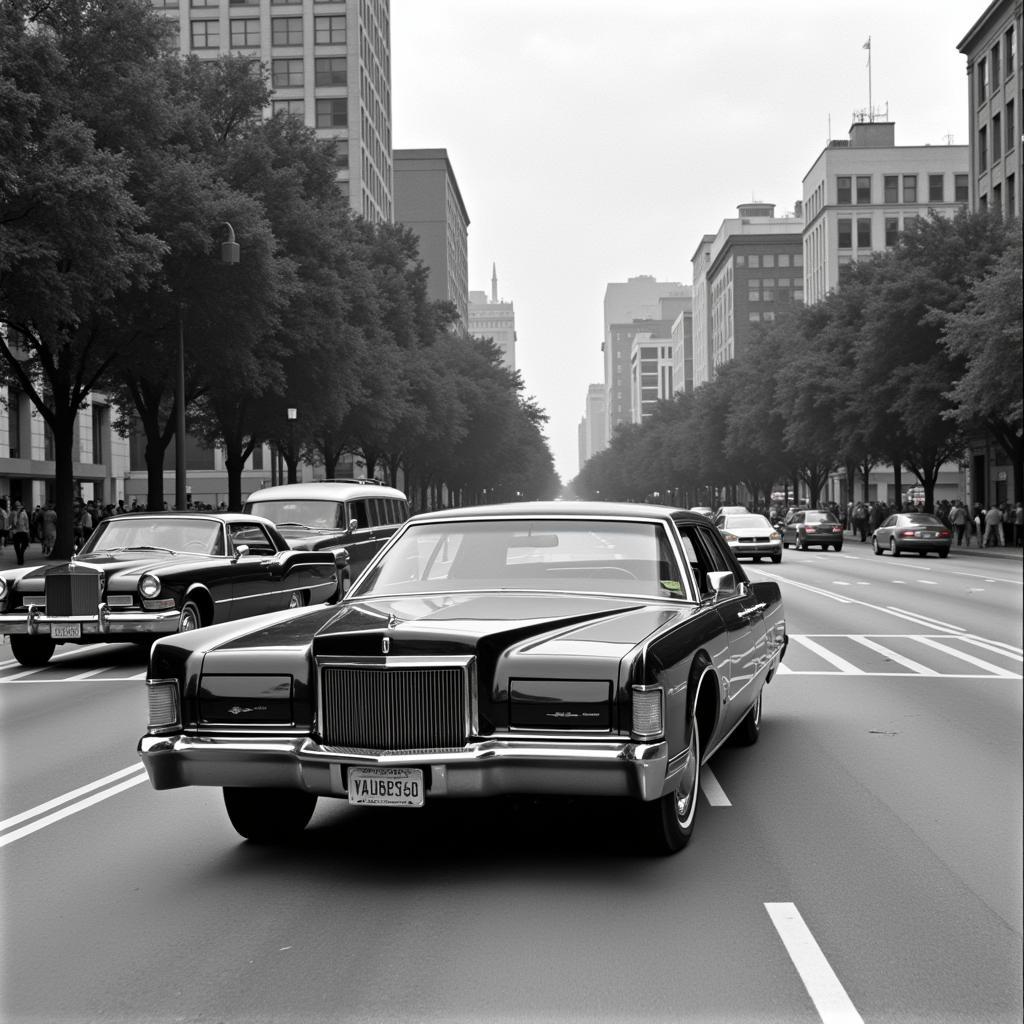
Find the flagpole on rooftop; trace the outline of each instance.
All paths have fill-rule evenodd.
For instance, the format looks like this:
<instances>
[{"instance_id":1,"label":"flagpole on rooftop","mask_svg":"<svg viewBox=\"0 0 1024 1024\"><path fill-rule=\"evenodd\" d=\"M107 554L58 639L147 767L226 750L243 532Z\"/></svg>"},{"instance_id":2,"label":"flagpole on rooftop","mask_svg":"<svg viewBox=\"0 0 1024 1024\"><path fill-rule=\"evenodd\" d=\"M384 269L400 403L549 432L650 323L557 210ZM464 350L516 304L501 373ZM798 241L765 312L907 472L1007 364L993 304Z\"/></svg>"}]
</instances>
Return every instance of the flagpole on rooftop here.
<instances>
[{"instance_id":1,"label":"flagpole on rooftop","mask_svg":"<svg viewBox=\"0 0 1024 1024\"><path fill-rule=\"evenodd\" d=\"M863 47L868 50L868 61L867 65L868 73L869 98L868 117L869 121L873 122L874 115L873 111L872 92L871 65L871 37L869 36Z\"/></svg>"}]
</instances>

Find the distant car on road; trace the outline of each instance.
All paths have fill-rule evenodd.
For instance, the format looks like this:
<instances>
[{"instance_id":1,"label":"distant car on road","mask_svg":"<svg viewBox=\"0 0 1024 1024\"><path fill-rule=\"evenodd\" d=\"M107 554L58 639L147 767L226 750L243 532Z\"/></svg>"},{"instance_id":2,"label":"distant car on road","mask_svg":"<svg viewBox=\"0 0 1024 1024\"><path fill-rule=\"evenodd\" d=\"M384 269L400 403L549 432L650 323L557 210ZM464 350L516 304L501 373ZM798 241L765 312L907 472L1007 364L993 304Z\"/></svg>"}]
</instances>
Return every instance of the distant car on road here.
<instances>
[{"instance_id":1,"label":"distant car on road","mask_svg":"<svg viewBox=\"0 0 1024 1024\"><path fill-rule=\"evenodd\" d=\"M265 517L273 522L292 548L299 550L328 550L334 553L343 588L357 577L410 513L408 499L403 492L372 479L342 479L278 485L260 489L250 494L243 507L244 512Z\"/></svg>"},{"instance_id":2,"label":"distant car on road","mask_svg":"<svg viewBox=\"0 0 1024 1024\"><path fill-rule=\"evenodd\" d=\"M141 641L253 615L326 602L338 596L339 579L333 556L328 552L294 551L268 520L245 514L164 512L129 514L102 519L80 551L68 562L0 573L0 633L9 634L12 653L22 665L35 667L47 664L57 644Z\"/></svg>"},{"instance_id":3,"label":"distant car on road","mask_svg":"<svg viewBox=\"0 0 1024 1024\"><path fill-rule=\"evenodd\" d=\"M782 546L781 535L765 516L747 513L727 515L720 518L715 522L736 558L750 557L755 561L760 561L762 557L770 557L775 564L782 561Z\"/></svg>"},{"instance_id":4,"label":"distant car on road","mask_svg":"<svg viewBox=\"0 0 1024 1024\"><path fill-rule=\"evenodd\" d=\"M872 548L875 554L881 556L885 550L896 557L904 553L916 553L923 557L933 550L941 559L949 556L952 539L952 531L934 515L925 513L898 513L888 517L872 534Z\"/></svg>"},{"instance_id":5,"label":"distant car on road","mask_svg":"<svg viewBox=\"0 0 1024 1024\"><path fill-rule=\"evenodd\" d=\"M814 546L819 546L823 550L833 547L839 552L843 545L843 529L841 523L830 510L811 509L805 510L801 509L791 513L782 529L782 546L787 549L791 544L799 550L805 551Z\"/></svg>"},{"instance_id":6,"label":"distant car on road","mask_svg":"<svg viewBox=\"0 0 1024 1024\"><path fill-rule=\"evenodd\" d=\"M779 666L788 639L779 584L749 581L709 519L680 509L610 502L540 502L450 509L412 517L373 561L338 606L159 641L152 652L147 683L150 719L138 749L156 790L194 785L222 787L227 813L238 834L257 842L283 841L304 829L320 796L366 807L420 808L447 799L515 794L609 798L594 827L603 830L618 813L640 842L665 854L681 849L692 837L703 764L730 736L752 745L761 729L762 690Z\"/></svg>"},{"instance_id":7,"label":"distant car on road","mask_svg":"<svg viewBox=\"0 0 1024 1024\"><path fill-rule=\"evenodd\" d=\"M716 521L722 517L728 515L749 513L749 509L741 505L725 505L718 508L714 514L714 517Z\"/></svg>"},{"instance_id":8,"label":"distant car on road","mask_svg":"<svg viewBox=\"0 0 1024 1024\"><path fill-rule=\"evenodd\" d=\"M709 518L713 518L714 513L710 507L702 506L689 508L689 511L707 516Z\"/></svg>"}]
</instances>

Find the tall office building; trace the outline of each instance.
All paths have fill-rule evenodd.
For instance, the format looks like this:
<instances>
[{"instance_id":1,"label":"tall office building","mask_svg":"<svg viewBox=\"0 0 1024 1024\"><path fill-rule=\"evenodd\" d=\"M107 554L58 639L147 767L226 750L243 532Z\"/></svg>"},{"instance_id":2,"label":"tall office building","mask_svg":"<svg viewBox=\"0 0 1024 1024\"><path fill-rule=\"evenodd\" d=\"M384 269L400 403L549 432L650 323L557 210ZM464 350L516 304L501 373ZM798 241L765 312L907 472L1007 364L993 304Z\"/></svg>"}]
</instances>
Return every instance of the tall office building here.
<instances>
[{"instance_id":1,"label":"tall office building","mask_svg":"<svg viewBox=\"0 0 1024 1024\"><path fill-rule=\"evenodd\" d=\"M431 300L448 300L456 306L464 329L469 329L468 254L468 226L470 222L447 152L443 149L411 149L393 151L395 220L414 231L419 238L421 259L429 271L428 296Z\"/></svg>"},{"instance_id":2,"label":"tall office building","mask_svg":"<svg viewBox=\"0 0 1024 1024\"><path fill-rule=\"evenodd\" d=\"M760 324L773 321L779 309L803 298L802 243L803 220L798 216L776 217L774 204L753 202L739 205L737 217L724 220L715 237L705 236L694 257L693 386L697 387L714 379L716 368L741 354Z\"/></svg>"},{"instance_id":3,"label":"tall office building","mask_svg":"<svg viewBox=\"0 0 1024 1024\"><path fill-rule=\"evenodd\" d=\"M604 332L602 344L607 423L605 435L609 442L616 427L623 423L632 422L632 397L630 371L633 340L638 333L651 333L654 337L671 338L672 324L682 310L682 305L664 307L661 300L680 300L691 295L690 289L679 282L659 282L651 275L643 275L607 284L604 301Z\"/></svg>"},{"instance_id":4,"label":"tall office building","mask_svg":"<svg viewBox=\"0 0 1024 1024\"><path fill-rule=\"evenodd\" d=\"M957 46L967 59L970 163L969 168L971 209L988 209L1002 213L1008 218L1021 217L1022 177L1024 173L1024 147L1021 143L1022 85L1024 78L1020 45L1022 26L1022 6L1019 0L994 0Z\"/></svg>"},{"instance_id":5,"label":"tall office building","mask_svg":"<svg viewBox=\"0 0 1024 1024\"><path fill-rule=\"evenodd\" d=\"M355 212L376 223L394 221L392 151L390 24L390 0L248 0L151 0L177 26L179 51L206 59L229 53L246 55L269 66L273 93L268 115L281 110L300 118L321 137L336 139L344 165L338 180Z\"/></svg>"},{"instance_id":6,"label":"tall office building","mask_svg":"<svg viewBox=\"0 0 1024 1024\"><path fill-rule=\"evenodd\" d=\"M831 140L803 178L804 235L803 240L805 302L815 304L837 287L841 266L893 247L909 219L935 212L950 216L967 204L969 195L967 146L940 145L895 146L895 123L861 119L851 126L848 140Z\"/></svg>"},{"instance_id":7,"label":"tall office building","mask_svg":"<svg viewBox=\"0 0 1024 1024\"><path fill-rule=\"evenodd\" d=\"M470 291L469 296L469 333L474 337L491 339L501 348L504 363L511 371L516 369L516 336L514 303L499 300L496 269L496 265L492 264L491 297L482 291Z\"/></svg>"},{"instance_id":8,"label":"tall office building","mask_svg":"<svg viewBox=\"0 0 1024 1024\"><path fill-rule=\"evenodd\" d=\"M605 413L605 404L606 398L604 384L595 383L588 386L585 413L579 425L579 465L581 469L589 459L607 446L607 439L604 432L607 421Z\"/></svg>"}]
</instances>

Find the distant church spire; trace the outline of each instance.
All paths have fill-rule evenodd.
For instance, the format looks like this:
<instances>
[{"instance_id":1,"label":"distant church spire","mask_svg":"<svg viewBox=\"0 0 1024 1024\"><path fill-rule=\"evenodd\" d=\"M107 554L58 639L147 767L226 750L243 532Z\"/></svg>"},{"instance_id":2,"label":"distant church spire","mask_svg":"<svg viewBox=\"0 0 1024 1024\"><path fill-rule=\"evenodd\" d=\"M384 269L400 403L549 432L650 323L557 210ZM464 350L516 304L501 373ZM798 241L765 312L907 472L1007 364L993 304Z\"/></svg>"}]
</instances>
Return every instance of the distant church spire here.
<instances>
[{"instance_id":1,"label":"distant church spire","mask_svg":"<svg viewBox=\"0 0 1024 1024\"><path fill-rule=\"evenodd\" d=\"M496 271L496 263L492 263L492 302L498 302L497 278Z\"/></svg>"}]
</instances>

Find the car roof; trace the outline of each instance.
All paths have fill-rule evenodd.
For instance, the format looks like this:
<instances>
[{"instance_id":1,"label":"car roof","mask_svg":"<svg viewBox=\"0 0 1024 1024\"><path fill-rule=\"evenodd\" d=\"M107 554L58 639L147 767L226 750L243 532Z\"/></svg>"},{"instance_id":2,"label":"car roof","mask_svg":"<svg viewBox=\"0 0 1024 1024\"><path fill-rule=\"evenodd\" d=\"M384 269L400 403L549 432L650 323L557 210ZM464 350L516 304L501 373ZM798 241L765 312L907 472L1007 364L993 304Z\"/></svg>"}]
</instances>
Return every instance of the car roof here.
<instances>
[{"instance_id":1,"label":"car roof","mask_svg":"<svg viewBox=\"0 0 1024 1024\"><path fill-rule=\"evenodd\" d=\"M211 520L223 523L247 523L269 525L277 529L272 522L263 517L240 512L195 511L183 510L156 510L152 511L138 510L134 512L121 513L104 518L100 523L116 520L137 520L141 518L156 518L202 520Z\"/></svg>"},{"instance_id":2,"label":"car roof","mask_svg":"<svg viewBox=\"0 0 1024 1024\"><path fill-rule=\"evenodd\" d=\"M408 523L417 523L477 519L517 518L586 519L631 519L639 521L655 519L697 522L707 524L707 516L675 507L638 503L591 501L538 501L507 503L445 509L422 513L411 518Z\"/></svg>"},{"instance_id":3,"label":"car roof","mask_svg":"<svg viewBox=\"0 0 1024 1024\"><path fill-rule=\"evenodd\" d=\"M256 490L247 497L246 502L269 500L329 500L340 501L358 498L389 497L407 501L407 496L401 490L376 482L340 480L323 480L291 484L277 485Z\"/></svg>"}]
</instances>

